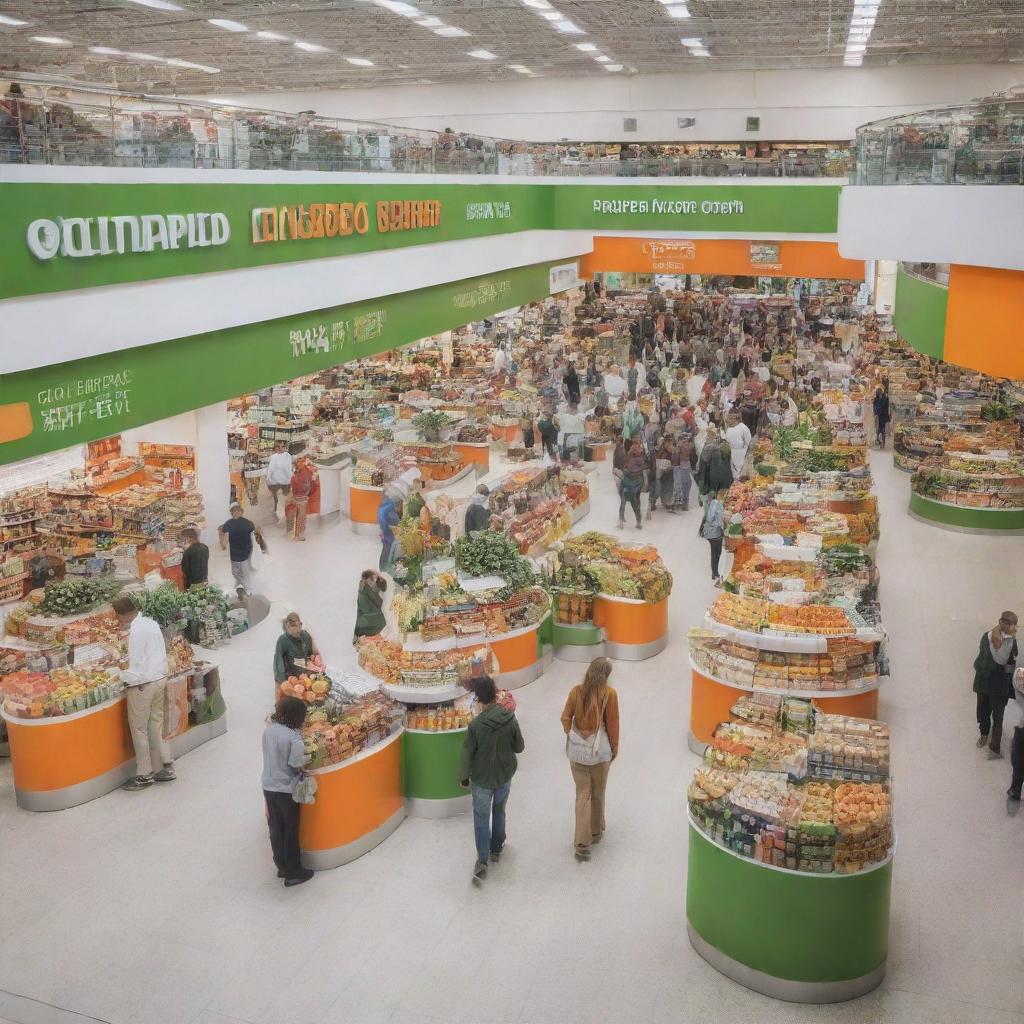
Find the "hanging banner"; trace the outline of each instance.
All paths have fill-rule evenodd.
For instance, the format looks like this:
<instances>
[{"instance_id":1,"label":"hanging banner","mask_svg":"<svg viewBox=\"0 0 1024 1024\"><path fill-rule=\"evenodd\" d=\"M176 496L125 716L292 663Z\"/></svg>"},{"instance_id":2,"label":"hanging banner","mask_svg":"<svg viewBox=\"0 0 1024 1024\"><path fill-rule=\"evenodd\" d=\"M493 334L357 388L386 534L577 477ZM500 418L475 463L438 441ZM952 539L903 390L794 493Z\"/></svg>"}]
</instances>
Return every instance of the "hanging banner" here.
<instances>
[{"instance_id":1,"label":"hanging banner","mask_svg":"<svg viewBox=\"0 0 1024 1024\"><path fill-rule=\"evenodd\" d=\"M0 464L84 443L393 348L549 296L551 264L545 263L328 309L117 352L0 377Z\"/></svg>"}]
</instances>

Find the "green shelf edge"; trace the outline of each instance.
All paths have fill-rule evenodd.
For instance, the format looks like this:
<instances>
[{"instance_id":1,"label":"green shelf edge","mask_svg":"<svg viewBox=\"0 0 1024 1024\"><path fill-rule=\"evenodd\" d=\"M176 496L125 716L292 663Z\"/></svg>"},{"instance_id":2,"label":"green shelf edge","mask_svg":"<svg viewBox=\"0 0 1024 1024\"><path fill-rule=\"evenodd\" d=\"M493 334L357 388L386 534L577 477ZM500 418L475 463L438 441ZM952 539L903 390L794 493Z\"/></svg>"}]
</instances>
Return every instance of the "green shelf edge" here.
<instances>
[{"instance_id":1,"label":"green shelf edge","mask_svg":"<svg viewBox=\"0 0 1024 1024\"><path fill-rule=\"evenodd\" d=\"M965 529L992 531L1007 530L1024 530L1024 509L998 509L956 506L937 501L911 491L910 502L910 511L923 519L932 521L938 524Z\"/></svg>"},{"instance_id":2,"label":"green shelf edge","mask_svg":"<svg viewBox=\"0 0 1024 1024\"><path fill-rule=\"evenodd\" d=\"M417 733L406 730L402 736L403 772L403 792L406 797L424 799L447 799L464 796L468 791L459 787L459 763L466 732Z\"/></svg>"}]
</instances>

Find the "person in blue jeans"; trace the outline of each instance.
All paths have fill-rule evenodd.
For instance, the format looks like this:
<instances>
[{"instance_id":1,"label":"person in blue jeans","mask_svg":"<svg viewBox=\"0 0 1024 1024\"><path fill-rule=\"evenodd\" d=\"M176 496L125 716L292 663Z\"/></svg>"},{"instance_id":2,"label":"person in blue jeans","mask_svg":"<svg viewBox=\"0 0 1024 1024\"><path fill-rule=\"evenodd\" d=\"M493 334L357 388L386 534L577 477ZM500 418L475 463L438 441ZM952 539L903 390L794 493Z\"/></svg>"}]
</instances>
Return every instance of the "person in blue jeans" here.
<instances>
[{"instance_id":1,"label":"person in blue jeans","mask_svg":"<svg viewBox=\"0 0 1024 1024\"><path fill-rule=\"evenodd\" d=\"M377 520L382 546L381 554L379 560L379 570L382 574L388 570L391 563L395 539L394 528L400 521L402 514L402 503L389 493L385 495L378 509Z\"/></svg>"},{"instance_id":2,"label":"person in blue jeans","mask_svg":"<svg viewBox=\"0 0 1024 1024\"><path fill-rule=\"evenodd\" d=\"M497 704L496 684L488 675L474 680L473 690L483 709L468 727L461 755L461 786L470 789L472 796L475 841L477 854L473 874L474 884L481 884L487 873L488 861L498 862L506 839L505 825L506 809L512 779L517 769L516 755L523 752L525 745L515 713Z\"/></svg>"}]
</instances>

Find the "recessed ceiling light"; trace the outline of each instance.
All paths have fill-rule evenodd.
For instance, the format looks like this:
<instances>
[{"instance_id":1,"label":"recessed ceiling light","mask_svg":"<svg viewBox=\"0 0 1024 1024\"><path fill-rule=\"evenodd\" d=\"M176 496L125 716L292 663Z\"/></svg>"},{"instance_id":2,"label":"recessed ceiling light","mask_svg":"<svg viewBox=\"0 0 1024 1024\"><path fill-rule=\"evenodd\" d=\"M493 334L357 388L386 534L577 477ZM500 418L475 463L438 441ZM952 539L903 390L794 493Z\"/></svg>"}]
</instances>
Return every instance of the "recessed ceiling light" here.
<instances>
[{"instance_id":1,"label":"recessed ceiling light","mask_svg":"<svg viewBox=\"0 0 1024 1024\"><path fill-rule=\"evenodd\" d=\"M373 61L364 58L352 57L345 57L345 59L349 64L360 67L371 67L375 66Z\"/></svg>"},{"instance_id":2,"label":"recessed ceiling light","mask_svg":"<svg viewBox=\"0 0 1024 1024\"><path fill-rule=\"evenodd\" d=\"M509 66L511 70L521 74L532 74L532 71L528 68L524 66Z\"/></svg>"},{"instance_id":3,"label":"recessed ceiling light","mask_svg":"<svg viewBox=\"0 0 1024 1024\"><path fill-rule=\"evenodd\" d=\"M90 52L98 55L113 56L125 56L124 51L114 48L99 46L92 46L88 48Z\"/></svg>"},{"instance_id":4,"label":"recessed ceiling light","mask_svg":"<svg viewBox=\"0 0 1024 1024\"><path fill-rule=\"evenodd\" d=\"M598 48L596 44L592 42L586 42L574 44L575 48L583 52L595 52Z\"/></svg>"},{"instance_id":5,"label":"recessed ceiling light","mask_svg":"<svg viewBox=\"0 0 1024 1024\"><path fill-rule=\"evenodd\" d=\"M434 29L435 34L444 37L452 38L459 37L467 37L471 35L467 30L454 26L446 25L440 28Z\"/></svg>"},{"instance_id":6,"label":"recessed ceiling light","mask_svg":"<svg viewBox=\"0 0 1024 1024\"><path fill-rule=\"evenodd\" d=\"M698 47L703 46L703 40L696 37L690 37L688 38L683 38L680 40L683 45L687 47Z\"/></svg>"},{"instance_id":7,"label":"recessed ceiling light","mask_svg":"<svg viewBox=\"0 0 1024 1024\"><path fill-rule=\"evenodd\" d=\"M611 58L603 54L597 54L594 58L597 62L602 63L611 63Z\"/></svg>"},{"instance_id":8,"label":"recessed ceiling light","mask_svg":"<svg viewBox=\"0 0 1024 1024\"><path fill-rule=\"evenodd\" d=\"M375 4L392 12L406 17L413 18L422 17L424 13L411 4L407 3L402 0L374 0Z\"/></svg>"},{"instance_id":9,"label":"recessed ceiling light","mask_svg":"<svg viewBox=\"0 0 1024 1024\"><path fill-rule=\"evenodd\" d=\"M466 53L470 56L482 60L491 60L496 59L496 55L488 50L482 49L477 49Z\"/></svg>"},{"instance_id":10,"label":"recessed ceiling light","mask_svg":"<svg viewBox=\"0 0 1024 1024\"><path fill-rule=\"evenodd\" d=\"M27 21L0 14L0 24L15 26L22 26L30 23Z\"/></svg>"},{"instance_id":11,"label":"recessed ceiling light","mask_svg":"<svg viewBox=\"0 0 1024 1024\"><path fill-rule=\"evenodd\" d=\"M548 10L552 9L552 5L546 0L522 0L522 3L526 6L538 10Z\"/></svg>"},{"instance_id":12,"label":"recessed ceiling light","mask_svg":"<svg viewBox=\"0 0 1024 1024\"><path fill-rule=\"evenodd\" d=\"M555 28L560 32L564 34L586 34L584 30L571 21L566 20L562 20L553 23Z\"/></svg>"},{"instance_id":13,"label":"recessed ceiling light","mask_svg":"<svg viewBox=\"0 0 1024 1024\"><path fill-rule=\"evenodd\" d=\"M710 52L706 49L702 48L695 48L690 51L691 55L696 57L705 58L711 56Z\"/></svg>"},{"instance_id":14,"label":"recessed ceiling light","mask_svg":"<svg viewBox=\"0 0 1024 1024\"><path fill-rule=\"evenodd\" d=\"M300 50L307 52L321 53L322 52L329 52L329 48L319 44L310 43L302 41L295 41L293 45Z\"/></svg>"},{"instance_id":15,"label":"recessed ceiling light","mask_svg":"<svg viewBox=\"0 0 1024 1024\"><path fill-rule=\"evenodd\" d=\"M51 36L31 36L31 40L51 45L72 45L70 41L63 38Z\"/></svg>"},{"instance_id":16,"label":"recessed ceiling light","mask_svg":"<svg viewBox=\"0 0 1024 1024\"><path fill-rule=\"evenodd\" d=\"M611 72L618 72L623 70L623 64L606 64L602 66L608 71Z\"/></svg>"},{"instance_id":17,"label":"recessed ceiling light","mask_svg":"<svg viewBox=\"0 0 1024 1024\"><path fill-rule=\"evenodd\" d=\"M272 31L258 31L256 34L258 38L271 41L288 41L289 37Z\"/></svg>"},{"instance_id":18,"label":"recessed ceiling light","mask_svg":"<svg viewBox=\"0 0 1024 1024\"><path fill-rule=\"evenodd\" d=\"M846 48L846 52L849 54L862 53L866 51L867 46L863 43L849 43Z\"/></svg>"},{"instance_id":19,"label":"recessed ceiling light","mask_svg":"<svg viewBox=\"0 0 1024 1024\"><path fill-rule=\"evenodd\" d=\"M665 6L665 10L672 18L681 19L691 18L691 14L686 4L678 3Z\"/></svg>"},{"instance_id":20,"label":"recessed ceiling light","mask_svg":"<svg viewBox=\"0 0 1024 1024\"><path fill-rule=\"evenodd\" d=\"M550 21L556 21L563 20L564 16L561 12L553 10L547 11L540 11L541 17L542 17Z\"/></svg>"},{"instance_id":21,"label":"recessed ceiling light","mask_svg":"<svg viewBox=\"0 0 1024 1024\"><path fill-rule=\"evenodd\" d=\"M247 26L236 21L228 19L208 19L208 23L231 32L240 33L249 32Z\"/></svg>"},{"instance_id":22,"label":"recessed ceiling light","mask_svg":"<svg viewBox=\"0 0 1024 1024\"><path fill-rule=\"evenodd\" d=\"M444 23L440 18L433 16L417 19L415 23L421 27L432 28L440 27L444 25Z\"/></svg>"},{"instance_id":23,"label":"recessed ceiling light","mask_svg":"<svg viewBox=\"0 0 1024 1024\"><path fill-rule=\"evenodd\" d=\"M185 10L180 5L170 2L170 0L128 0L128 2L158 10L169 11L180 11Z\"/></svg>"}]
</instances>

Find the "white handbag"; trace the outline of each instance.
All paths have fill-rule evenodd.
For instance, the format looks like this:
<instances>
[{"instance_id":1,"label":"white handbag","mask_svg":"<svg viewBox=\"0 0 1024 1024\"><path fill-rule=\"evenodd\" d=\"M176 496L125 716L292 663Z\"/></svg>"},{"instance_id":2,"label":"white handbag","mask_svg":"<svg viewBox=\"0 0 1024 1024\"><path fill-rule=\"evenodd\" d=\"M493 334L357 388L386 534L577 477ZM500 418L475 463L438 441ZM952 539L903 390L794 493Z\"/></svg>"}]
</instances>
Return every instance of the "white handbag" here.
<instances>
[{"instance_id":1,"label":"white handbag","mask_svg":"<svg viewBox=\"0 0 1024 1024\"><path fill-rule=\"evenodd\" d=\"M571 762L587 766L591 766L611 761L612 757L612 752L604 721L607 704L607 698L601 708L599 726L591 738L585 738L578 733L575 728L571 728L566 738L566 755Z\"/></svg>"}]
</instances>

